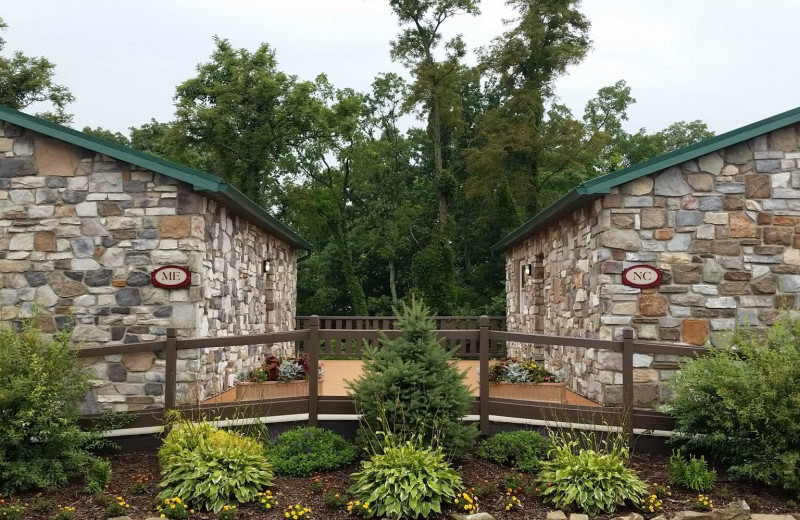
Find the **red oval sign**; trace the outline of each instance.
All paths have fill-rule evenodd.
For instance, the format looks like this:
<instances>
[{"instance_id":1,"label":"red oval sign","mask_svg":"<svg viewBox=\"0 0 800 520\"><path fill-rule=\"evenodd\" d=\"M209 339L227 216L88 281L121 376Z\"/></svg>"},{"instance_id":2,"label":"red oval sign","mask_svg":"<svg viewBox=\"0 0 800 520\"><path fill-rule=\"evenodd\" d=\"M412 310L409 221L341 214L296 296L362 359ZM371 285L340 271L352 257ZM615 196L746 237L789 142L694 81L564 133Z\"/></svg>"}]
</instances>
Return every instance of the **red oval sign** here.
<instances>
[{"instance_id":1,"label":"red oval sign","mask_svg":"<svg viewBox=\"0 0 800 520\"><path fill-rule=\"evenodd\" d=\"M181 288L190 285L191 281L191 272L187 269L180 266L169 265L158 268L151 273L151 281L154 286L169 289Z\"/></svg>"},{"instance_id":2,"label":"red oval sign","mask_svg":"<svg viewBox=\"0 0 800 520\"><path fill-rule=\"evenodd\" d=\"M635 265L623 270L622 277L623 284L638 288L648 288L660 285L662 280L662 273L657 269L647 265Z\"/></svg>"}]
</instances>

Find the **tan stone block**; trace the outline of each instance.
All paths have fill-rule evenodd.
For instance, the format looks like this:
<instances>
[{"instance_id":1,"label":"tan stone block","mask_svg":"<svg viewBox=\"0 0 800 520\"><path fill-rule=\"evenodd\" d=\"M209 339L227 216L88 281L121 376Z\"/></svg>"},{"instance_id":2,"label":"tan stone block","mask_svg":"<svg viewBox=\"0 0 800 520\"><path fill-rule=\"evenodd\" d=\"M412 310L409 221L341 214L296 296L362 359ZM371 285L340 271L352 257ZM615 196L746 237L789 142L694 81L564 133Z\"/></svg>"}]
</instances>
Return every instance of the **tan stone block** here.
<instances>
[{"instance_id":1,"label":"tan stone block","mask_svg":"<svg viewBox=\"0 0 800 520\"><path fill-rule=\"evenodd\" d=\"M658 229L654 231L654 236L656 240L671 240L674 236L674 230L670 228L661 228L663 229Z\"/></svg>"},{"instance_id":2,"label":"tan stone block","mask_svg":"<svg viewBox=\"0 0 800 520\"><path fill-rule=\"evenodd\" d=\"M191 230L191 217L185 216L163 216L160 220L160 232L161 238L185 238L190 236Z\"/></svg>"},{"instance_id":3,"label":"tan stone block","mask_svg":"<svg viewBox=\"0 0 800 520\"><path fill-rule=\"evenodd\" d=\"M205 236L205 222L203 217L191 217L191 237L203 239Z\"/></svg>"},{"instance_id":4,"label":"tan stone block","mask_svg":"<svg viewBox=\"0 0 800 520\"><path fill-rule=\"evenodd\" d=\"M115 287L125 287L126 285L126 281L121 279L116 279L112 281L112 286Z\"/></svg>"},{"instance_id":5,"label":"tan stone block","mask_svg":"<svg viewBox=\"0 0 800 520\"><path fill-rule=\"evenodd\" d=\"M34 240L34 249L37 251L56 251L56 237L54 231L39 231L35 233Z\"/></svg>"},{"instance_id":6,"label":"tan stone block","mask_svg":"<svg viewBox=\"0 0 800 520\"><path fill-rule=\"evenodd\" d=\"M757 237L757 230L755 222L744 212L732 212L729 217L730 236L734 238Z\"/></svg>"},{"instance_id":7,"label":"tan stone block","mask_svg":"<svg viewBox=\"0 0 800 520\"><path fill-rule=\"evenodd\" d=\"M74 176L77 169L80 163L76 147L70 144L60 140L43 137L36 137L36 164L40 175L63 176Z\"/></svg>"},{"instance_id":8,"label":"tan stone block","mask_svg":"<svg viewBox=\"0 0 800 520\"><path fill-rule=\"evenodd\" d=\"M647 369L637 368L633 370L633 378L635 383L640 383L655 382L659 380L658 371L653 369Z\"/></svg>"},{"instance_id":9,"label":"tan stone block","mask_svg":"<svg viewBox=\"0 0 800 520\"><path fill-rule=\"evenodd\" d=\"M152 352L143 352L141 353L135 353L123 355L122 361L128 372L145 372L152 368L155 361L155 357Z\"/></svg>"},{"instance_id":10,"label":"tan stone block","mask_svg":"<svg viewBox=\"0 0 800 520\"><path fill-rule=\"evenodd\" d=\"M800 221L797 217L785 216L775 216L773 222L773 224L777 226L795 226Z\"/></svg>"},{"instance_id":11,"label":"tan stone block","mask_svg":"<svg viewBox=\"0 0 800 520\"><path fill-rule=\"evenodd\" d=\"M0 152L8 152L12 151L13 147L13 139L9 138L0 138Z\"/></svg>"},{"instance_id":12,"label":"tan stone block","mask_svg":"<svg viewBox=\"0 0 800 520\"><path fill-rule=\"evenodd\" d=\"M72 217L76 216L75 206L71 205L56 205L54 208L54 216L59 218Z\"/></svg>"},{"instance_id":13,"label":"tan stone block","mask_svg":"<svg viewBox=\"0 0 800 520\"><path fill-rule=\"evenodd\" d=\"M630 301L632 302L626 302L618 303L614 304L612 310L612 314L623 315L633 315L636 311L636 302Z\"/></svg>"},{"instance_id":14,"label":"tan stone block","mask_svg":"<svg viewBox=\"0 0 800 520\"><path fill-rule=\"evenodd\" d=\"M639 299L639 305L640 313L644 316L664 316L667 314L668 302L665 297L657 294L651 295L642 295Z\"/></svg>"},{"instance_id":15,"label":"tan stone block","mask_svg":"<svg viewBox=\"0 0 800 520\"><path fill-rule=\"evenodd\" d=\"M654 183L653 179L650 177L641 177L635 180L630 183L630 191L631 195L638 196L647 195L652 191Z\"/></svg>"},{"instance_id":16,"label":"tan stone block","mask_svg":"<svg viewBox=\"0 0 800 520\"><path fill-rule=\"evenodd\" d=\"M0 272L25 272L30 269L31 263L29 260L0 260Z\"/></svg>"},{"instance_id":17,"label":"tan stone block","mask_svg":"<svg viewBox=\"0 0 800 520\"><path fill-rule=\"evenodd\" d=\"M695 319L685 319L682 323L682 332L681 330L682 341L689 344L701 346L705 344L708 338L708 326L705 320Z\"/></svg>"}]
</instances>

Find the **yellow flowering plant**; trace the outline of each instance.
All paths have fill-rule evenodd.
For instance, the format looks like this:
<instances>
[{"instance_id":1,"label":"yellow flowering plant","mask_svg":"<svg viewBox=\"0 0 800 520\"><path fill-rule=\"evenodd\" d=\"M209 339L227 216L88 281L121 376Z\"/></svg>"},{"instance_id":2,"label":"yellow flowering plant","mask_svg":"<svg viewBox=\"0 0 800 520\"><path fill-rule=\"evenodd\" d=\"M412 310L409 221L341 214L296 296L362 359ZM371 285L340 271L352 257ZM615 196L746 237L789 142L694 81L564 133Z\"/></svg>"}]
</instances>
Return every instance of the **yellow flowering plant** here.
<instances>
[{"instance_id":1,"label":"yellow flowering plant","mask_svg":"<svg viewBox=\"0 0 800 520\"><path fill-rule=\"evenodd\" d=\"M507 491L504 498L504 511L510 511L516 509L522 509L522 503L513 491Z\"/></svg>"},{"instance_id":2,"label":"yellow flowering plant","mask_svg":"<svg viewBox=\"0 0 800 520\"><path fill-rule=\"evenodd\" d=\"M106 509L106 513L109 518L112 518L121 516L125 516L130 508L130 506L125 500L122 496L116 496Z\"/></svg>"},{"instance_id":3,"label":"yellow flowering plant","mask_svg":"<svg viewBox=\"0 0 800 520\"><path fill-rule=\"evenodd\" d=\"M358 516L365 518L369 518L373 516L374 512L369 502L363 502L359 500L353 500L347 503L347 510L349 515Z\"/></svg>"},{"instance_id":4,"label":"yellow flowering plant","mask_svg":"<svg viewBox=\"0 0 800 520\"><path fill-rule=\"evenodd\" d=\"M708 511L712 510L714 506L712 500L708 496L703 494L699 494L692 505L697 509L703 510L704 511Z\"/></svg>"},{"instance_id":5,"label":"yellow flowering plant","mask_svg":"<svg viewBox=\"0 0 800 520\"><path fill-rule=\"evenodd\" d=\"M182 500L180 497L172 497L164 500L163 504L157 507L161 517L173 520L184 520L188 519L190 514L194 513Z\"/></svg>"},{"instance_id":6,"label":"yellow flowering plant","mask_svg":"<svg viewBox=\"0 0 800 520\"><path fill-rule=\"evenodd\" d=\"M58 506L58 511L53 520L71 520L73 517L76 508L69 506Z\"/></svg>"},{"instance_id":7,"label":"yellow flowering plant","mask_svg":"<svg viewBox=\"0 0 800 520\"><path fill-rule=\"evenodd\" d=\"M229 505L225 504L219 512L218 515L219 520L235 520L237 513L238 508L234 505Z\"/></svg>"},{"instance_id":8,"label":"yellow flowering plant","mask_svg":"<svg viewBox=\"0 0 800 520\"><path fill-rule=\"evenodd\" d=\"M646 515L652 514L656 514L660 513L663 509L663 502L661 498L656 494L648 494L643 500L640 506Z\"/></svg>"},{"instance_id":9,"label":"yellow flowering plant","mask_svg":"<svg viewBox=\"0 0 800 520\"><path fill-rule=\"evenodd\" d=\"M478 498L473 491L460 493L454 500L455 509L460 513L467 514L473 514L478 512L479 508L479 502Z\"/></svg>"},{"instance_id":10,"label":"yellow flowering plant","mask_svg":"<svg viewBox=\"0 0 800 520\"><path fill-rule=\"evenodd\" d=\"M266 491L258 493L256 499L261 509L267 511L272 510L278 503L277 499L275 498L273 494L270 490L266 490Z\"/></svg>"},{"instance_id":11,"label":"yellow flowering plant","mask_svg":"<svg viewBox=\"0 0 800 520\"><path fill-rule=\"evenodd\" d=\"M299 504L294 504L287 507L284 512L284 517L291 520L296 520L305 519L309 517L312 511L309 507L303 506Z\"/></svg>"}]
</instances>

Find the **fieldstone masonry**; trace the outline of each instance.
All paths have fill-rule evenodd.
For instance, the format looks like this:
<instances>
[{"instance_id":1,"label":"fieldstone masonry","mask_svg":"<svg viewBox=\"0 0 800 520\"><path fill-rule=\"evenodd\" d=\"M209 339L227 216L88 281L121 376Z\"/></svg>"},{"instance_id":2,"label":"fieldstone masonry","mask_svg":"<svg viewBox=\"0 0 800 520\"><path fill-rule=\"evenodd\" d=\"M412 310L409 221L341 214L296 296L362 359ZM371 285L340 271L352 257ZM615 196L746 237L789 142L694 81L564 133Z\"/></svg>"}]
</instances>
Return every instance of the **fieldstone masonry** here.
<instances>
[{"instance_id":1,"label":"fieldstone masonry","mask_svg":"<svg viewBox=\"0 0 800 520\"><path fill-rule=\"evenodd\" d=\"M289 245L176 180L0 121L0 313L4 321L12 321L37 313L45 333L72 329L72 340L85 347L152 341L165 336L167 327L177 327L179 337L188 338L287 330L293 327L295 296L295 252ZM164 357L148 353L111 355L86 361L95 385L83 406L87 412L137 410L163 406ZM235 374L258 362L263 345L236 348L180 351L178 366L179 401L193 401L219 392L232 385ZM191 286L169 291L151 286L150 273L161 265L182 265L192 272ZM264 273L264 260L271 260L271 273Z\"/></svg>"},{"instance_id":2,"label":"fieldstone masonry","mask_svg":"<svg viewBox=\"0 0 800 520\"><path fill-rule=\"evenodd\" d=\"M682 342L694 345L717 344L721 334L739 324L761 327L771 324L783 309L797 309L800 283L800 125L789 126L613 188L611 193L551 224L507 251L508 330L517 331L542 331L546 334L619 339L624 328L632 328L639 339ZM544 350L549 369L565 368L570 388L603 404L619 404L621 393L621 355L608 352L561 347ZM634 360L635 396L638 406L654 406L670 397L663 383L678 367L677 359L667 356L636 355ZM652 265L663 271L663 285L649 289L633 288L622 284L622 270L636 264ZM525 308L519 309L520 265L535 264L542 258L543 281L531 276L523 281ZM517 345L522 350L536 349L529 345Z\"/></svg>"}]
</instances>

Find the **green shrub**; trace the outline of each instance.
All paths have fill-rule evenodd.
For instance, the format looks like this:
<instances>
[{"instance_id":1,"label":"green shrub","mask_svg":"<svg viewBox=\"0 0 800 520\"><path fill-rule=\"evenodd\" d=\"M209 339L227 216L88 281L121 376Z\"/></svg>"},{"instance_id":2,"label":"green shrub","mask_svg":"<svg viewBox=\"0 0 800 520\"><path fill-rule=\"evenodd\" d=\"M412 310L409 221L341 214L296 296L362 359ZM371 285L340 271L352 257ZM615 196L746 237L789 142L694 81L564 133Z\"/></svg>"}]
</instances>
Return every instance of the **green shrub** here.
<instances>
[{"instance_id":1,"label":"green shrub","mask_svg":"<svg viewBox=\"0 0 800 520\"><path fill-rule=\"evenodd\" d=\"M70 335L67 330L50 337L41 334L38 317L24 321L20 331L0 324L0 433L0 492L8 494L33 488L51 488L65 485L70 478L93 471L101 462L88 451L99 443L100 436L95 432L82 431L77 424L80 414L78 405L89 389L88 377L82 371L70 342Z\"/></svg>"},{"instance_id":2,"label":"green shrub","mask_svg":"<svg viewBox=\"0 0 800 520\"><path fill-rule=\"evenodd\" d=\"M441 446L446 454L459 457L472 447L478 433L475 425L466 423L461 419L470 412L472 399L468 388L464 383L465 375L458 370L451 352L442 347L436 334L435 325L426 306L414 298L409 305L403 304L397 325L402 335L394 340L382 339L378 349L366 348L362 377L349 385L356 408L364 415L360 439L376 450L381 444L370 433L381 430L381 421L386 419L390 431L406 436L420 436L427 445Z\"/></svg>"},{"instance_id":3,"label":"green shrub","mask_svg":"<svg viewBox=\"0 0 800 520\"><path fill-rule=\"evenodd\" d=\"M163 479L160 485L163 489L158 498L164 500L177 497L187 504L217 512L230 502L246 503L254 500L259 492L272 483L273 473L262 444L253 439L239 434L218 429L205 422L196 424L183 420L175 420L158 454Z\"/></svg>"},{"instance_id":4,"label":"green shrub","mask_svg":"<svg viewBox=\"0 0 800 520\"><path fill-rule=\"evenodd\" d=\"M682 456L679 449L671 455L669 463L669 474L670 484L695 491L709 491L713 488L716 477L715 471L708 469L707 463L703 457L700 458L690 457L688 461Z\"/></svg>"},{"instance_id":5,"label":"green shrub","mask_svg":"<svg viewBox=\"0 0 800 520\"><path fill-rule=\"evenodd\" d=\"M505 432L499 433L481 442L477 450L477 456L501 464L510 465L523 472L534 473L538 471L542 460L546 459L549 451L552 447L551 441L537 432L528 430L519 430L521 431Z\"/></svg>"},{"instance_id":6,"label":"green shrub","mask_svg":"<svg viewBox=\"0 0 800 520\"><path fill-rule=\"evenodd\" d=\"M350 477L354 482L349 491L362 503L369 503L378 517L387 517L391 519L429 517L434 514L440 514L443 503L451 503L456 497L462 485L461 479L457 472L451 468L439 448L421 447L421 441L395 442L390 433L383 448L383 453L377 453L368 460L362 462L361 470Z\"/></svg>"},{"instance_id":7,"label":"green shrub","mask_svg":"<svg viewBox=\"0 0 800 520\"><path fill-rule=\"evenodd\" d=\"M569 508L577 508L592 516L602 512L610 513L627 501L638 505L647 491L647 487L638 477L635 471L625 466L627 458L627 449L619 443L605 444L606 450L581 447L581 442L569 436L565 436L558 441L552 451L552 459L543 463L537 482L541 490L544 501L553 503L560 509Z\"/></svg>"},{"instance_id":8,"label":"green shrub","mask_svg":"<svg viewBox=\"0 0 800 520\"><path fill-rule=\"evenodd\" d=\"M287 431L281 434L275 443L267 446L267 454L277 475L296 477L312 476L315 472L330 471L351 463L355 457L355 450L345 439L331 431L314 427L305 427Z\"/></svg>"},{"instance_id":9,"label":"green shrub","mask_svg":"<svg viewBox=\"0 0 800 520\"><path fill-rule=\"evenodd\" d=\"M797 383L800 378L800 320L783 314L767 332L739 328L723 339L718 348L712 349L705 355L688 361L670 382L675 394L666 410L676 418L676 429L686 435L682 440L689 448L708 453L725 466L732 477L777 486L800 495L800 387Z\"/></svg>"}]
</instances>

